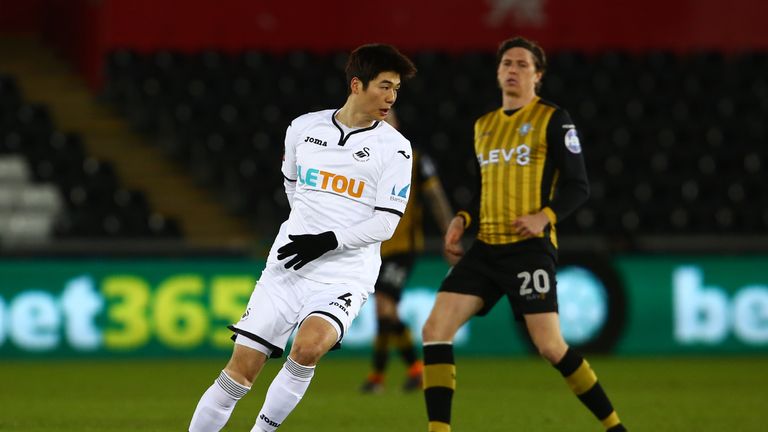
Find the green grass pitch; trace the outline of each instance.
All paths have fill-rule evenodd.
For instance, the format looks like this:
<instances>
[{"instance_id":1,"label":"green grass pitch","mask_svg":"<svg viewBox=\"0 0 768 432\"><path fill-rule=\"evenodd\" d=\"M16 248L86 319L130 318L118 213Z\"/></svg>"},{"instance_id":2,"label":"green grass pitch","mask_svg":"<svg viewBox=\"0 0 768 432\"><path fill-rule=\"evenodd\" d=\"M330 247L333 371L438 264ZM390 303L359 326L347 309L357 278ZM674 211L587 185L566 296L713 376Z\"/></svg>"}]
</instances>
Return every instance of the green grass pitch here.
<instances>
[{"instance_id":1,"label":"green grass pitch","mask_svg":"<svg viewBox=\"0 0 768 432\"><path fill-rule=\"evenodd\" d=\"M184 431L198 399L227 360L179 359L169 360L67 361L0 361L0 431L41 432ZM623 420L632 431L768 431L768 357L670 358L588 357ZM530 431L600 431L601 427L570 392L555 370L537 358L481 359L459 357L457 370L458 386L453 408L454 430L461 432ZM393 364L385 393L378 395L360 395L357 390L368 369L367 360L342 358L332 354L321 363L308 393L280 430L321 432L328 431L424 431L426 419L421 393L403 394L399 388L404 372L402 366ZM254 388L238 405L225 431L249 431L262 402L265 390L282 361L271 360Z\"/></svg>"}]
</instances>

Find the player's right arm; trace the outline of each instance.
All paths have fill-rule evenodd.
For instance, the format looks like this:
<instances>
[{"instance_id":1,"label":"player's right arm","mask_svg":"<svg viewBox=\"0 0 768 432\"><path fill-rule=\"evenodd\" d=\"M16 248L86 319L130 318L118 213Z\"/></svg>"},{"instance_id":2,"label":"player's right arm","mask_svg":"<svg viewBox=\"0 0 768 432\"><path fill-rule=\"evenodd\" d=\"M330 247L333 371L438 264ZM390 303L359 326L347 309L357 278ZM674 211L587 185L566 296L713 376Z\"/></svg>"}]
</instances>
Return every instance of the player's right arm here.
<instances>
[{"instance_id":1,"label":"player's right arm","mask_svg":"<svg viewBox=\"0 0 768 432\"><path fill-rule=\"evenodd\" d=\"M482 182L481 175L482 177L481 168L478 161L476 149L476 144L473 144L472 149L471 156L474 162L472 165L473 170L465 177L469 178L468 185L470 195L469 204L463 208L460 208L456 215L462 218L464 222L464 229L469 228L474 222L479 220ZM480 128L480 123L484 116L475 122L474 129L474 143L477 143L484 131ZM468 152L467 157L471 157Z\"/></svg>"},{"instance_id":2,"label":"player's right arm","mask_svg":"<svg viewBox=\"0 0 768 432\"><path fill-rule=\"evenodd\" d=\"M460 209L450 221L444 237L444 255L449 264L453 265L464 255L464 250L461 243L461 239L466 229L470 227L474 221L479 219L479 214L481 190L481 173L480 168L473 145L472 150L472 154L474 162L474 172L469 175L470 179L469 186L471 197L469 201L469 205ZM475 140L476 142L482 132L479 127L480 120L475 122L474 130L475 132Z\"/></svg>"},{"instance_id":3,"label":"player's right arm","mask_svg":"<svg viewBox=\"0 0 768 432\"><path fill-rule=\"evenodd\" d=\"M282 163L281 170L284 180L284 186L289 206L292 208L293 199L296 188L297 176L296 151L297 140L298 132L295 127L296 121L295 119L287 128L285 136L283 160Z\"/></svg>"},{"instance_id":4,"label":"player's right arm","mask_svg":"<svg viewBox=\"0 0 768 432\"><path fill-rule=\"evenodd\" d=\"M444 255L447 262L452 266L458 262L464 254L463 246L462 246L461 241L465 228L464 218L460 216L455 216L448 225L444 238Z\"/></svg>"}]
</instances>

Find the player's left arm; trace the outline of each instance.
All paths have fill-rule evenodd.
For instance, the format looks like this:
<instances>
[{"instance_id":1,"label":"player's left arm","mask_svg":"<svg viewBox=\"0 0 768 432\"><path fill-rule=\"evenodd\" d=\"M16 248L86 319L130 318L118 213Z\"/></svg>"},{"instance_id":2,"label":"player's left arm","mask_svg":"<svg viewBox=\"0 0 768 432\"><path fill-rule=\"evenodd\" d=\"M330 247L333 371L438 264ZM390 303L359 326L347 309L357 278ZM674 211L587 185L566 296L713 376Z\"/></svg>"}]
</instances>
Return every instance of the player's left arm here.
<instances>
[{"instance_id":1,"label":"player's left arm","mask_svg":"<svg viewBox=\"0 0 768 432\"><path fill-rule=\"evenodd\" d=\"M293 267L298 270L308 263L318 258L331 250L348 249L355 249L370 244L387 240L393 235L401 216L387 212L377 211L372 217L352 227L315 234L289 235L290 242L278 249L278 260L290 258L285 264L285 268Z\"/></svg>"},{"instance_id":2,"label":"player's left arm","mask_svg":"<svg viewBox=\"0 0 768 432\"><path fill-rule=\"evenodd\" d=\"M390 239L394 233L400 220L404 213L411 191L412 157L411 147L407 141L403 141L400 145L395 146L395 151L384 165L384 170L377 184L377 193L373 216L369 219L352 227L333 231L338 241L337 249L353 249Z\"/></svg>"},{"instance_id":3,"label":"player's left arm","mask_svg":"<svg viewBox=\"0 0 768 432\"><path fill-rule=\"evenodd\" d=\"M560 176L555 186L554 197L549 203L538 212L520 217L513 222L513 226L520 235L528 237L540 235L549 224L554 225L569 215L589 198L589 185L580 141L577 130L569 114L565 110L557 109L553 114L548 124L546 137L548 157L552 157Z\"/></svg>"},{"instance_id":4,"label":"player's left arm","mask_svg":"<svg viewBox=\"0 0 768 432\"><path fill-rule=\"evenodd\" d=\"M547 129L547 140L548 150L555 159L556 165L559 172L559 178L555 186L555 192L552 201L544 209L553 225L571 214L589 198L590 191L580 138L577 130L568 112L562 109L557 109L551 118Z\"/></svg>"}]
</instances>

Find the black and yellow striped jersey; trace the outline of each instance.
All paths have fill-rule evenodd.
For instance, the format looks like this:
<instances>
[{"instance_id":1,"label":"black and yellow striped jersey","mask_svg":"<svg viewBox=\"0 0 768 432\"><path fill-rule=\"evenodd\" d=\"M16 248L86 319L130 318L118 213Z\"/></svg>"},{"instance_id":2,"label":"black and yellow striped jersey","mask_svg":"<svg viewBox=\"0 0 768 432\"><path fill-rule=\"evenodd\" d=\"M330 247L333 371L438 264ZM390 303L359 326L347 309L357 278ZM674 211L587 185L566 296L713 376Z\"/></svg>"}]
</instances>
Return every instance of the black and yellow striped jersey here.
<instances>
[{"instance_id":1,"label":"black and yellow striped jersey","mask_svg":"<svg viewBox=\"0 0 768 432\"><path fill-rule=\"evenodd\" d=\"M439 181L434 163L428 155L414 149L413 154L414 159L413 164L411 194L403 216L400 220L395 232L392 237L381 245L381 257L386 257L397 254L409 254L421 252L424 247L423 218L423 191L429 187L430 183Z\"/></svg>"},{"instance_id":2,"label":"black and yellow striped jersey","mask_svg":"<svg viewBox=\"0 0 768 432\"><path fill-rule=\"evenodd\" d=\"M568 113L555 105L536 97L532 102L515 111L495 110L480 117L475 124L475 140L474 145L480 174L479 225L477 239L495 245L516 243L522 240L515 232L511 223L520 216L531 214L544 210L551 222L541 237L556 248L557 242L554 224L567 216L588 198L589 188L580 142L575 128Z\"/></svg>"}]
</instances>

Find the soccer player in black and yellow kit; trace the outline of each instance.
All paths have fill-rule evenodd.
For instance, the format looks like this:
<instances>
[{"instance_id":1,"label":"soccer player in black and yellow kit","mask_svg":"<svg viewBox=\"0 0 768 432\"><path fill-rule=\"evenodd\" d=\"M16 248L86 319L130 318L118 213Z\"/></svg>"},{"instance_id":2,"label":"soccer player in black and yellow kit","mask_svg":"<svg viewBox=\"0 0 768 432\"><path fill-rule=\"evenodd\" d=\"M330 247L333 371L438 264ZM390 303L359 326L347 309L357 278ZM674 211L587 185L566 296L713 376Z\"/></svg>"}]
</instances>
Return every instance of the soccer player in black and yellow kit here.
<instances>
[{"instance_id":1,"label":"soccer player in black and yellow kit","mask_svg":"<svg viewBox=\"0 0 768 432\"><path fill-rule=\"evenodd\" d=\"M423 365L418 358L410 330L399 318L397 308L406 282L412 270L416 256L423 251L424 245L423 220L423 203L426 202L442 234L445 234L453 213L438 176L435 165L430 157L414 147L413 155L412 188L410 198L403 216L392 238L382 243L381 248L382 263L379 275L375 285L375 298L377 321L377 331L373 348L372 369L361 388L363 393L377 393L382 392L390 347L396 348L408 368L403 390L410 391L421 389ZM399 125L394 109L385 120L398 129Z\"/></svg>"},{"instance_id":2,"label":"soccer player in black and yellow kit","mask_svg":"<svg viewBox=\"0 0 768 432\"><path fill-rule=\"evenodd\" d=\"M452 341L458 329L474 315L484 316L502 296L506 295L518 320L523 321L533 342L540 354L560 372L573 392L602 423L607 431L626 431L589 363L565 343L560 331L555 276L557 256L556 223L571 213L588 198L589 188L578 134L567 112L536 95L546 67L544 51L533 42L519 37L502 42L497 53L497 78L502 94L502 107L479 118L475 124L475 151L479 165L481 185L480 189L479 218L473 218L469 211L461 211L451 221L445 239L445 252L453 268L442 284L431 313L423 329L424 351L424 386L430 432L450 432L451 404L456 382ZM477 238L465 254L460 242L463 232L475 219L479 224Z\"/></svg>"}]
</instances>

